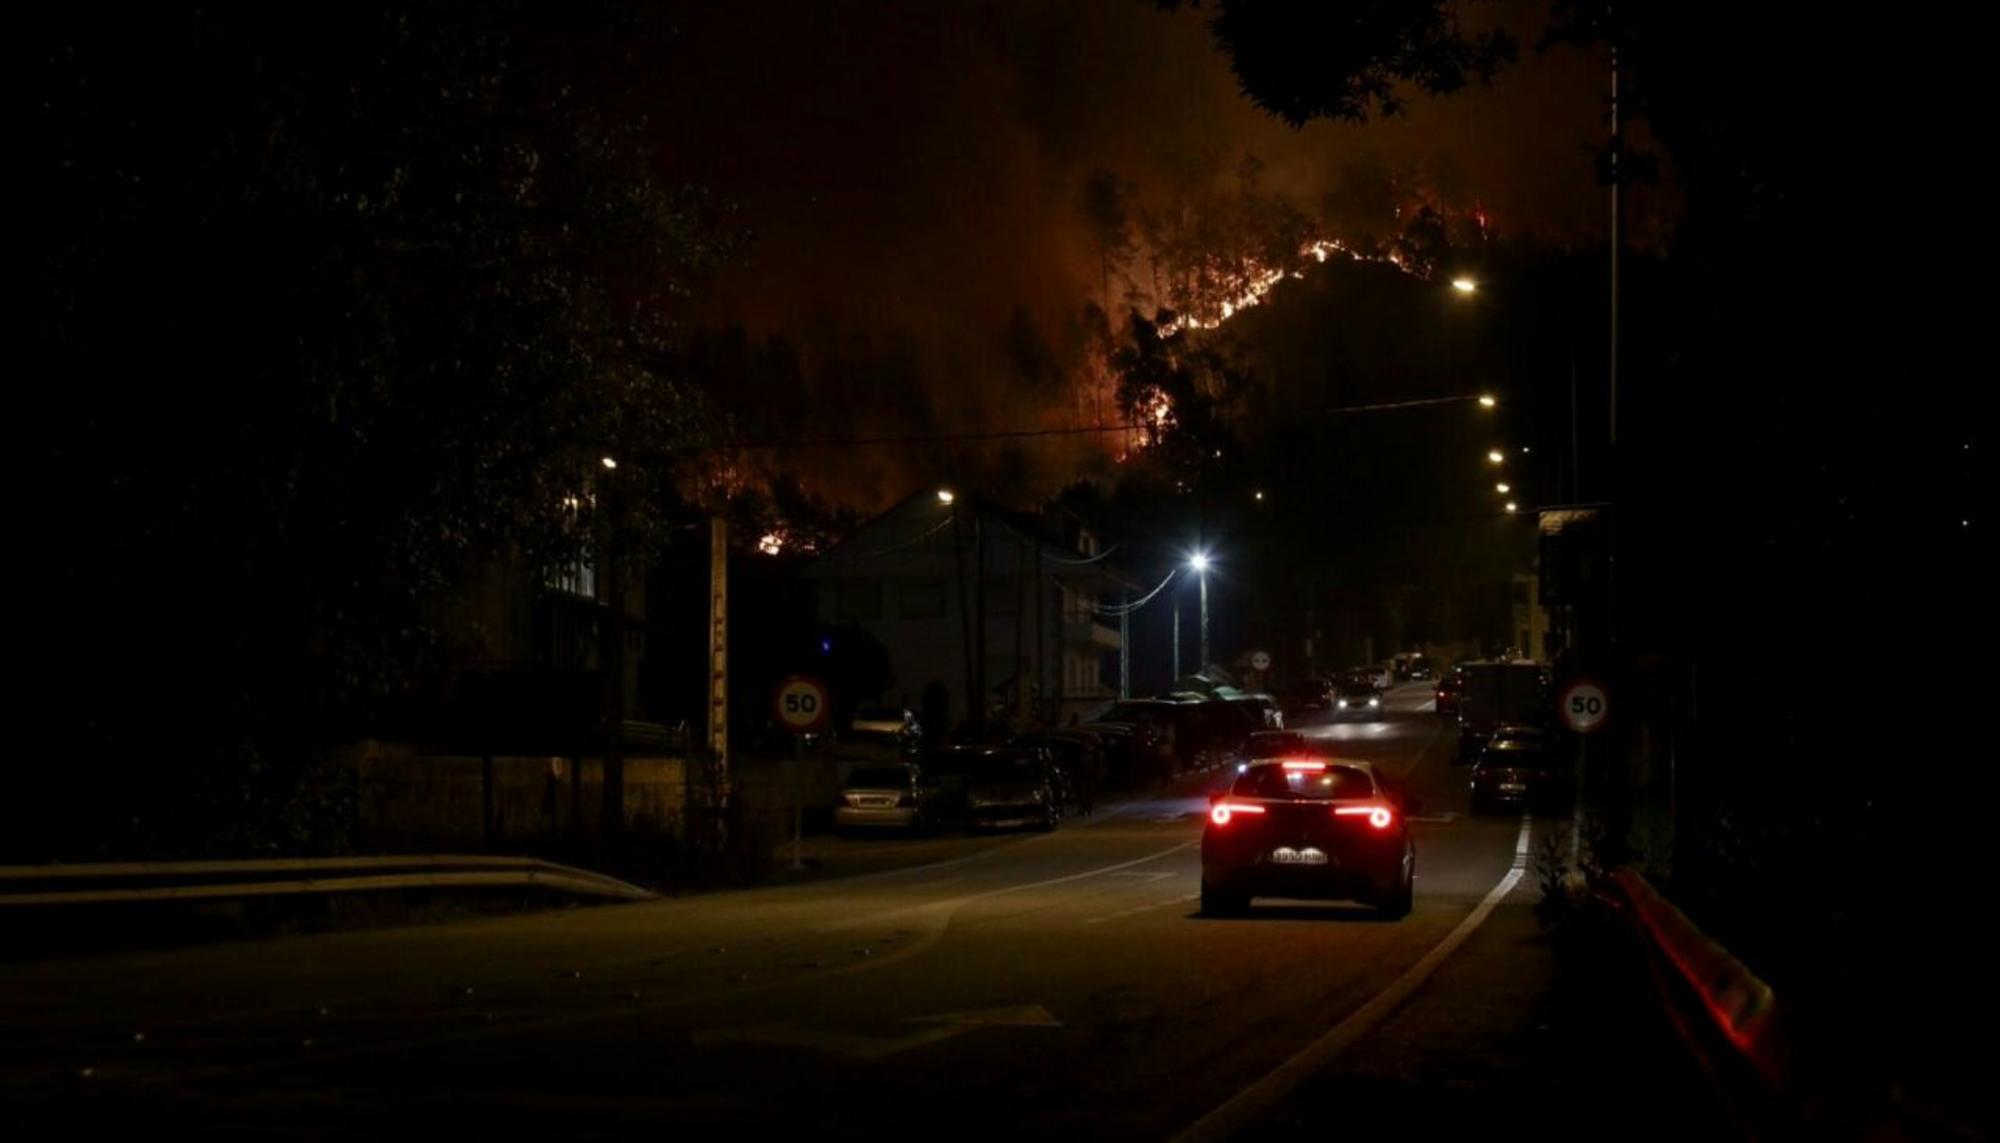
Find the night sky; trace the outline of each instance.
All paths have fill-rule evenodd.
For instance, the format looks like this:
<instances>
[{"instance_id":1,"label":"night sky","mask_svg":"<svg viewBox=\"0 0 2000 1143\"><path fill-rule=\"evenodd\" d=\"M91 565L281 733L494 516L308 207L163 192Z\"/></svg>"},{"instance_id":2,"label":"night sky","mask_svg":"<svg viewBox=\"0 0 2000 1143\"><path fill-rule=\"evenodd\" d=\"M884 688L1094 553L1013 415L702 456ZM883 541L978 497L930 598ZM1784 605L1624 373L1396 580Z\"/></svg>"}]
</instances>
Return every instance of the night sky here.
<instances>
[{"instance_id":1,"label":"night sky","mask_svg":"<svg viewBox=\"0 0 2000 1143\"><path fill-rule=\"evenodd\" d=\"M1067 374L1079 365L1078 312L1099 290L1094 252L1079 202L1089 172L1107 168L1135 185L1137 207L1160 206L1179 182L1231 194L1244 156L1262 160L1261 188L1338 227L1326 197L1348 184L1388 175L1457 209L1483 208L1496 236L1565 246L1602 239L1606 212L1590 166L1604 116L1602 62L1572 48L1532 49L1491 88L1413 103L1406 118L1362 125L1319 123L1295 132L1244 100L1196 11L1167 15L1135 0L953 6L948 20L933 4L699 5L677 15L672 49L651 68L646 110L674 176L702 183L737 206L752 243L714 284L698 323L709 328L732 322L795 348L816 400L774 391L747 403L746 437L851 436L1079 423L1091 411L1059 386L1024 390L1010 343L1027 326ZM833 494L876 507L941 465L1031 472L1046 491L1073 475L1102 471L1104 450L1073 440L975 448L819 450L786 458ZM1537 6L1514 3L1481 11L1509 21L1527 45L1536 39Z\"/></svg>"}]
</instances>

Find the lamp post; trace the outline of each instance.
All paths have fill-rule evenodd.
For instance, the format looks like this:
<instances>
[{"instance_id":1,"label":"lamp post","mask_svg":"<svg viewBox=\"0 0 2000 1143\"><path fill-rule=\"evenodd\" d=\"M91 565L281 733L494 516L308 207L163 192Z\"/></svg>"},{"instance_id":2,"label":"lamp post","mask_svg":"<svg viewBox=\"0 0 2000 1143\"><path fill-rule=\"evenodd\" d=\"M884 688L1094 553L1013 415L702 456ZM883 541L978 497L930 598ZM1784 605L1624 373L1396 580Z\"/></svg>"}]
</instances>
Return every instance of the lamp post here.
<instances>
[{"instance_id":1,"label":"lamp post","mask_svg":"<svg viewBox=\"0 0 2000 1143\"><path fill-rule=\"evenodd\" d=\"M1197 575L1199 582L1200 614L1199 625L1199 638L1200 660L1198 670L1205 669L1210 659L1208 600L1206 573L1210 564L1209 556L1204 552L1196 552L1189 558L1189 566Z\"/></svg>"}]
</instances>

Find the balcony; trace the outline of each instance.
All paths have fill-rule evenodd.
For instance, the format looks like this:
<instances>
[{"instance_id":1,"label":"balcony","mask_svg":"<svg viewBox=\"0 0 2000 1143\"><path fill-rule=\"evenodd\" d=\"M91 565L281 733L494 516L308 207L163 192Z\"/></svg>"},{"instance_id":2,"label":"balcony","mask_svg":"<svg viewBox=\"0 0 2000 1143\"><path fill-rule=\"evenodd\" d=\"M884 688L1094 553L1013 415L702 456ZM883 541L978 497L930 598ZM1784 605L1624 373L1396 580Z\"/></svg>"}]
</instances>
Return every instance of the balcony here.
<instances>
[{"instance_id":1,"label":"balcony","mask_svg":"<svg viewBox=\"0 0 2000 1143\"><path fill-rule=\"evenodd\" d=\"M1066 646L1102 648L1108 650L1117 650L1121 645L1118 629L1114 626L1108 626L1093 620L1065 621L1062 628L1062 637Z\"/></svg>"}]
</instances>

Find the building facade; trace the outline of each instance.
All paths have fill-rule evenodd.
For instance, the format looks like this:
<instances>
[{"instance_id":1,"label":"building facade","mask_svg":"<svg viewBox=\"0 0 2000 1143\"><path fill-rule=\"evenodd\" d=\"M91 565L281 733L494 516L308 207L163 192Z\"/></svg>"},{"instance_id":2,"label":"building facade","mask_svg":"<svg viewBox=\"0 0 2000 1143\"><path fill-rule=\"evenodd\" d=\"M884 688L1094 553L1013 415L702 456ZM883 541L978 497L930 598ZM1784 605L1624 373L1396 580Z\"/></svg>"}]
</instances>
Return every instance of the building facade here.
<instances>
[{"instance_id":1,"label":"building facade","mask_svg":"<svg viewBox=\"0 0 2000 1143\"><path fill-rule=\"evenodd\" d=\"M823 625L859 625L887 649L895 679L888 694L873 697L917 711L942 709L953 727L966 720L975 709L968 696L983 695L988 717L1020 721L1066 721L1070 714L1084 714L1118 695L1122 641L1116 619L1100 614L1132 587L1105 564L1090 531L1076 522L1016 512L969 495L946 498L936 489L926 489L903 500L817 559L802 573L815 587L817 617Z\"/></svg>"}]
</instances>

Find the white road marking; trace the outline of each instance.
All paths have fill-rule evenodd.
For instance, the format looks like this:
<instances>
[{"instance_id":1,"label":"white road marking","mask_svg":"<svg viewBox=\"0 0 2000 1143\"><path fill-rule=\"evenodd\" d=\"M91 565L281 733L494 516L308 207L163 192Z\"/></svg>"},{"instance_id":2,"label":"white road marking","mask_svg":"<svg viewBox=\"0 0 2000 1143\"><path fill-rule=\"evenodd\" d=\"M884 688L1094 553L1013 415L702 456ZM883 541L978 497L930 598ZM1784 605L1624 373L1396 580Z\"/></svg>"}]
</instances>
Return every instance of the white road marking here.
<instances>
[{"instance_id":1,"label":"white road marking","mask_svg":"<svg viewBox=\"0 0 2000 1143\"><path fill-rule=\"evenodd\" d=\"M789 1024L775 1024L741 1028L708 1029L694 1033L691 1040L696 1044L743 1043L809 1049L861 1059L877 1059L942 1041L985 1027L1028 1027L1059 1028L1063 1026L1041 1004L944 1014L910 1018L904 1022L929 1024L934 1026L901 1036L885 1037L846 1033Z\"/></svg>"},{"instance_id":2,"label":"white road marking","mask_svg":"<svg viewBox=\"0 0 2000 1143\"><path fill-rule=\"evenodd\" d=\"M914 914L955 911L965 905L1009 894L1054 886L1105 875L1142 865L1194 847L1196 842L1184 842L1137 859L1063 876L989 890L934 902L907 906L850 920L837 925L811 930L817 933L836 932L880 924L885 921Z\"/></svg>"},{"instance_id":3,"label":"white road marking","mask_svg":"<svg viewBox=\"0 0 2000 1143\"><path fill-rule=\"evenodd\" d=\"M1532 818L1524 814L1512 864L1505 875L1471 912L1438 944L1388 986L1307 1047L1173 1137L1175 1143L1201 1143L1235 1137L1301 1084L1364 1036L1405 1002L1481 924L1522 879L1527 869Z\"/></svg>"}]
</instances>

